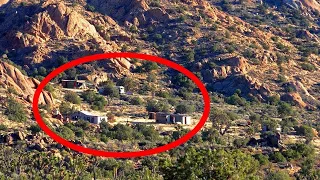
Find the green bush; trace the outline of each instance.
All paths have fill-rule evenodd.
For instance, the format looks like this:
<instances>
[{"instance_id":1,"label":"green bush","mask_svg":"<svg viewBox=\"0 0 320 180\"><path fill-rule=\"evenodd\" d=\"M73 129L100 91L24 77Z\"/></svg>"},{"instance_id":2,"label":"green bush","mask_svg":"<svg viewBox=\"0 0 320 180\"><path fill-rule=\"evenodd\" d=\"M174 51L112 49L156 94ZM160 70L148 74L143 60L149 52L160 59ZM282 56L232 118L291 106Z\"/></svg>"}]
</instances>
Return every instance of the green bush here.
<instances>
[{"instance_id":1,"label":"green bush","mask_svg":"<svg viewBox=\"0 0 320 180\"><path fill-rule=\"evenodd\" d=\"M40 132L43 130L36 124L31 125L28 129L28 130L32 132L32 134L35 134Z\"/></svg>"},{"instance_id":2,"label":"green bush","mask_svg":"<svg viewBox=\"0 0 320 180\"><path fill-rule=\"evenodd\" d=\"M91 5L88 4L86 7L87 9L88 10L92 12L96 11L95 10L95 7Z\"/></svg>"},{"instance_id":3,"label":"green bush","mask_svg":"<svg viewBox=\"0 0 320 180\"><path fill-rule=\"evenodd\" d=\"M272 105L278 105L278 104L280 101L280 96L276 95L274 95L269 97L268 98L268 103Z\"/></svg>"},{"instance_id":4,"label":"green bush","mask_svg":"<svg viewBox=\"0 0 320 180\"><path fill-rule=\"evenodd\" d=\"M260 165L265 165L269 164L269 159L267 158L270 158L266 155L261 154L257 154L253 156L256 158L254 159L257 159L259 161Z\"/></svg>"},{"instance_id":5,"label":"green bush","mask_svg":"<svg viewBox=\"0 0 320 180\"><path fill-rule=\"evenodd\" d=\"M74 110L70 103L68 102L62 102L59 107L59 110L61 114L65 115L70 114L74 112Z\"/></svg>"},{"instance_id":6,"label":"green bush","mask_svg":"<svg viewBox=\"0 0 320 180\"><path fill-rule=\"evenodd\" d=\"M283 102L280 102L280 103L277 108L278 112L281 116L288 116L293 114L293 110L291 105L287 103Z\"/></svg>"},{"instance_id":7,"label":"green bush","mask_svg":"<svg viewBox=\"0 0 320 180\"><path fill-rule=\"evenodd\" d=\"M27 113L24 108L23 105L18 102L12 98L9 98L7 104L7 109L5 110L5 114L8 118L10 120L18 122L25 122L27 119Z\"/></svg>"},{"instance_id":8,"label":"green bush","mask_svg":"<svg viewBox=\"0 0 320 180\"><path fill-rule=\"evenodd\" d=\"M181 104L180 104L174 109L176 109L176 113L186 114L187 113L193 113L195 111L195 107L191 105Z\"/></svg>"},{"instance_id":9,"label":"green bush","mask_svg":"<svg viewBox=\"0 0 320 180\"><path fill-rule=\"evenodd\" d=\"M158 91L158 93L157 91L155 95L159 97L168 98L172 95L167 91Z\"/></svg>"},{"instance_id":10,"label":"green bush","mask_svg":"<svg viewBox=\"0 0 320 180\"><path fill-rule=\"evenodd\" d=\"M275 152L270 155L270 160L271 160L277 163L282 162L286 162L287 161L285 157L279 152Z\"/></svg>"},{"instance_id":11,"label":"green bush","mask_svg":"<svg viewBox=\"0 0 320 180\"><path fill-rule=\"evenodd\" d=\"M84 100L85 101L90 104L92 109L95 110L100 110L100 111L104 110L104 109L107 104L107 102L104 96L100 95L95 92L91 90L88 90L84 92L81 95L81 96Z\"/></svg>"},{"instance_id":12,"label":"green bush","mask_svg":"<svg viewBox=\"0 0 320 180\"><path fill-rule=\"evenodd\" d=\"M65 126L59 126L61 127L57 128L57 131L60 136L64 138L69 140L73 140L75 137L75 133L69 128Z\"/></svg>"},{"instance_id":13,"label":"green bush","mask_svg":"<svg viewBox=\"0 0 320 180\"><path fill-rule=\"evenodd\" d=\"M120 86L123 86L124 87L126 91L133 91L136 86L136 85L135 81L131 78L128 77L124 77L121 79L116 83Z\"/></svg>"},{"instance_id":14,"label":"green bush","mask_svg":"<svg viewBox=\"0 0 320 180\"><path fill-rule=\"evenodd\" d=\"M142 105L143 104L143 100L139 97L134 97L130 99L130 104L135 105Z\"/></svg>"},{"instance_id":15,"label":"green bush","mask_svg":"<svg viewBox=\"0 0 320 180\"><path fill-rule=\"evenodd\" d=\"M115 86L113 83L107 83L103 85L102 88L103 89L101 94L106 95L104 96L119 98L120 96L119 91Z\"/></svg>"},{"instance_id":16,"label":"green bush","mask_svg":"<svg viewBox=\"0 0 320 180\"><path fill-rule=\"evenodd\" d=\"M192 98L192 94L191 91L186 88L180 88L177 94L179 95L177 96L179 96L186 100L190 100Z\"/></svg>"},{"instance_id":17,"label":"green bush","mask_svg":"<svg viewBox=\"0 0 320 180\"><path fill-rule=\"evenodd\" d=\"M70 91L71 92L67 92L64 97L66 101L67 101L74 104L79 104L81 103L81 99L79 95L77 93Z\"/></svg>"},{"instance_id":18,"label":"green bush","mask_svg":"<svg viewBox=\"0 0 320 180\"><path fill-rule=\"evenodd\" d=\"M3 124L0 124L0 131L6 131L7 130L7 126Z\"/></svg>"},{"instance_id":19,"label":"green bush","mask_svg":"<svg viewBox=\"0 0 320 180\"><path fill-rule=\"evenodd\" d=\"M289 172L281 171L277 171L275 172L269 172L267 175L266 180L290 180L292 179L288 173Z\"/></svg>"},{"instance_id":20,"label":"green bush","mask_svg":"<svg viewBox=\"0 0 320 180\"><path fill-rule=\"evenodd\" d=\"M317 69L313 64L305 62L306 63L302 63L301 66L302 69L312 72L317 70Z\"/></svg>"},{"instance_id":21,"label":"green bush","mask_svg":"<svg viewBox=\"0 0 320 180\"><path fill-rule=\"evenodd\" d=\"M54 88L53 85L52 85L48 83L45 87L44 89L49 92L52 93L54 92Z\"/></svg>"},{"instance_id":22,"label":"green bush","mask_svg":"<svg viewBox=\"0 0 320 180\"><path fill-rule=\"evenodd\" d=\"M298 126L294 127L295 131L296 131L297 135L305 136L305 137L307 141L308 142L309 142L313 139L314 135L312 127L305 125L301 125L303 126Z\"/></svg>"},{"instance_id":23,"label":"green bush","mask_svg":"<svg viewBox=\"0 0 320 180\"><path fill-rule=\"evenodd\" d=\"M146 107L147 111L150 112L169 112L169 107L167 103L165 102L158 102L154 100L150 100L152 101L148 101Z\"/></svg>"},{"instance_id":24,"label":"green bush","mask_svg":"<svg viewBox=\"0 0 320 180\"><path fill-rule=\"evenodd\" d=\"M243 98L239 96L239 95L235 93L236 94L234 94L231 96L226 98L226 102L229 104L234 105L238 105L242 106L246 105L247 101Z\"/></svg>"}]
</instances>

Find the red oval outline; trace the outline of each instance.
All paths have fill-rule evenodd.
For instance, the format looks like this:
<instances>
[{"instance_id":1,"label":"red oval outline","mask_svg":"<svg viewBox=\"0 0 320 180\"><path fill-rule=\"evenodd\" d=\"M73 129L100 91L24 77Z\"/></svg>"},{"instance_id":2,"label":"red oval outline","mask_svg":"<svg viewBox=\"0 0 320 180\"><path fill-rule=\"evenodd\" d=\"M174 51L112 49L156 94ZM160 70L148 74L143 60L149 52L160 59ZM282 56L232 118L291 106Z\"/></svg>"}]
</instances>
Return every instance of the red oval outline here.
<instances>
[{"instance_id":1,"label":"red oval outline","mask_svg":"<svg viewBox=\"0 0 320 180\"><path fill-rule=\"evenodd\" d=\"M55 69L42 80L39 85L35 92L33 100L33 107L34 116L37 122L44 132L46 133L53 139L59 143L69 148L82 153L89 154L96 156L108 157L121 158L129 158L145 156L151 155L163 152L174 148L186 142L196 134L204 125L206 121L209 116L210 110L210 100L209 95L205 86L197 76L187 69L180 65L176 63L166 59L151 55L134 53L126 52L117 52L113 53L98 54L84 57L69 62ZM151 61L168 66L182 73L192 80L196 84L200 90L202 94L204 101L204 110L201 118L198 124L190 131L185 135L179 139L162 146L151 149L144 150L140 151L124 152L115 152L105 151L88 148L72 143L56 134L44 123L39 112L38 104L40 95L44 87L56 76L60 73L64 71L77 65L97 60L102 60L109 59L112 58L136 58L142 60Z\"/></svg>"}]
</instances>

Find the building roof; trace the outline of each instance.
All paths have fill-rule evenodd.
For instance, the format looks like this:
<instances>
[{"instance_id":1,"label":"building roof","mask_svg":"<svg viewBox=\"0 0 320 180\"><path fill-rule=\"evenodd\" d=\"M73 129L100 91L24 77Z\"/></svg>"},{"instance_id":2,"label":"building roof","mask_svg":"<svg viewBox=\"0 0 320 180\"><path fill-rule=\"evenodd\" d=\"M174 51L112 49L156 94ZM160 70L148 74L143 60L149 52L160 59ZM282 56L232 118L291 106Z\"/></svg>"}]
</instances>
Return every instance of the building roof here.
<instances>
[{"instance_id":1,"label":"building roof","mask_svg":"<svg viewBox=\"0 0 320 180\"><path fill-rule=\"evenodd\" d=\"M85 83L87 81L85 80L61 80L64 82L80 82Z\"/></svg>"},{"instance_id":2,"label":"building roof","mask_svg":"<svg viewBox=\"0 0 320 180\"><path fill-rule=\"evenodd\" d=\"M83 110L80 110L82 111L78 111L88 116L97 116L102 117L106 117L108 116L98 114L94 114L91 112Z\"/></svg>"},{"instance_id":3,"label":"building roof","mask_svg":"<svg viewBox=\"0 0 320 180\"><path fill-rule=\"evenodd\" d=\"M83 111L78 111L88 116L97 116L91 113L92 112L81 110Z\"/></svg>"}]
</instances>

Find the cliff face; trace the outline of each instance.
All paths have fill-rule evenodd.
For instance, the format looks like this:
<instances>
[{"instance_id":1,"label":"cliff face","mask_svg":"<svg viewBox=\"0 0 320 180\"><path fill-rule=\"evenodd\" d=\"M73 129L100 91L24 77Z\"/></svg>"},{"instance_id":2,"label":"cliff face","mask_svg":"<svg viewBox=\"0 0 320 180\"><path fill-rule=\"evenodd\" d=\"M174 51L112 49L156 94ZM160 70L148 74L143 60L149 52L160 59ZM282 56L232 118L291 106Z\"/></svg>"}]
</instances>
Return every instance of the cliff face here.
<instances>
[{"instance_id":1,"label":"cliff face","mask_svg":"<svg viewBox=\"0 0 320 180\"><path fill-rule=\"evenodd\" d=\"M283 2L292 7L297 9L306 10L315 10L320 11L320 4L315 0L283 0Z\"/></svg>"},{"instance_id":2,"label":"cliff face","mask_svg":"<svg viewBox=\"0 0 320 180\"><path fill-rule=\"evenodd\" d=\"M20 64L27 65L41 63L45 60L51 59L54 61L58 54L67 54L73 59L87 55L98 53L120 51L120 47L114 41L110 41L110 31L113 31L112 35L119 37L130 37L115 21L108 16L103 16L90 13L85 16L73 8L67 6L64 2L53 0L34 5L34 9L27 7L23 10L28 11L30 16L25 23L19 24L15 19L24 15L21 14L26 12L14 12L14 10L8 10L3 22L4 26L0 27L0 48L4 51L7 49L14 49L18 59L15 61L24 61ZM110 66L118 72L123 73L127 73L130 62L125 59L119 59L110 62ZM27 19L19 19L22 21Z\"/></svg>"},{"instance_id":3,"label":"cliff face","mask_svg":"<svg viewBox=\"0 0 320 180\"><path fill-rule=\"evenodd\" d=\"M142 26L153 23L151 22L154 21L165 22L171 19L169 15L164 9L158 8L150 8L146 2L145 0L108 0L104 1L98 0L91 0L87 2L94 6L98 11L102 13L110 16L119 21L128 25L133 24L136 26Z\"/></svg>"},{"instance_id":4,"label":"cliff face","mask_svg":"<svg viewBox=\"0 0 320 180\"><path fill-rule=\"evenodd\" d=\"M39 81L33 78L30 78L22 74L20 70L19 70L13 66L5 62L0 62L0 83L3 87L7 88L11 87L12 88L22 97L28 102L32 102L34 93L36 89L40 83ZM53 98L51 94L43 90L39 100L39 104L53 105Z\"/></svg>"}]
</instances>

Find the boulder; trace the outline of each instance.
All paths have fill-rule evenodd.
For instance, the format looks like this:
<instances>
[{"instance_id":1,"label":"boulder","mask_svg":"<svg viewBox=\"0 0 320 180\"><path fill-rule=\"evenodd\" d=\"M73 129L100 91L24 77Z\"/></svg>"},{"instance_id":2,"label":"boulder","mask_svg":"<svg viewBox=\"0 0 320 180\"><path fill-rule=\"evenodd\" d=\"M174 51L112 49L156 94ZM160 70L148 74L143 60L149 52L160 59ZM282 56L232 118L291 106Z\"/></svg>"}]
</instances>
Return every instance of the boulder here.
<instances>
[{"instance_id":1,"label":"boulder","mask_svg":"<svg viewBox=\"0 0 320 180\"><path fill-rule=\"evenodd\" d=\"M31 103L32 102L34 93L36 89L40 83L39 81L33 78L30 78L26 76L18 69L12 65L9 64L5 62L1 61L0 64L0 76L4 78L0 78L0 82L8 87L10 87L14 89L18 94L25 98L25 100ZM53 105L53 98L51 94L45 91L42 91L42 93L39 98L39 103L42 104Z\"/></svg>"},{"instance_id":2,"label":"boulder","mask_svg":"<svg viewBox=\"0 0 320 180\"><path fill-rule=\"evenodd\" d=\"M299 106L299 107L306 108L307 106L307 105L302 99L299 93L295 92L289 92L291 93L287 93L281 96L281 100L284 101L291 103L293 103Z\"/></svg>"}]
</instances>

